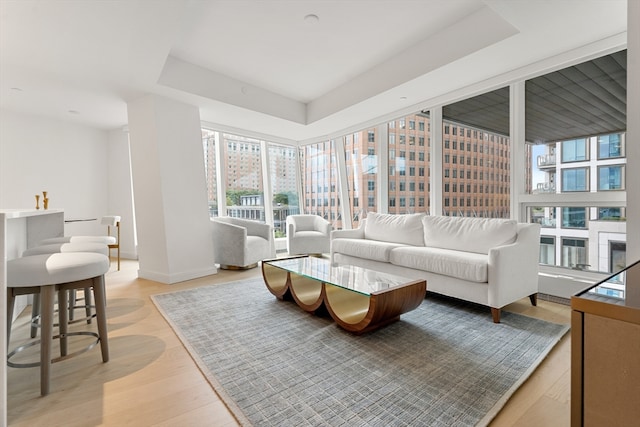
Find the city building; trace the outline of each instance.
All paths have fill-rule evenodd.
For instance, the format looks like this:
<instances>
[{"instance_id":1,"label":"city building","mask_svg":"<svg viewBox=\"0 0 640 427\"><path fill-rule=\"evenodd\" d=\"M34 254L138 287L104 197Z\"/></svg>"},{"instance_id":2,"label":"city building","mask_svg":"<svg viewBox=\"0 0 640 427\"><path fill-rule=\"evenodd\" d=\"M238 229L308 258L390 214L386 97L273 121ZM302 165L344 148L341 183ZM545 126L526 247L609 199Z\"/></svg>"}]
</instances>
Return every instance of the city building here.
<instances>
[{"instance_id":1,"label":"city building","mask_svg":"<svg viewBox=\"0 0 640 427\"><path fill-rule=\"evenodd\" d=\"M615 273L626 266L625 256L626 250L626 208L615 206L568 206L558 207L551 206L539 208L532 214L532 219L542 225L541 240L541 263L583 270L587 269ZM544 152L536 157L537 167L544 175L543 180L537 184L534 192L562 194L584 192L594 192L624 191L626 187L626 161L625 152L626 140L624 132L563 141L543 146Z\"/></svg>"}]
</instances>

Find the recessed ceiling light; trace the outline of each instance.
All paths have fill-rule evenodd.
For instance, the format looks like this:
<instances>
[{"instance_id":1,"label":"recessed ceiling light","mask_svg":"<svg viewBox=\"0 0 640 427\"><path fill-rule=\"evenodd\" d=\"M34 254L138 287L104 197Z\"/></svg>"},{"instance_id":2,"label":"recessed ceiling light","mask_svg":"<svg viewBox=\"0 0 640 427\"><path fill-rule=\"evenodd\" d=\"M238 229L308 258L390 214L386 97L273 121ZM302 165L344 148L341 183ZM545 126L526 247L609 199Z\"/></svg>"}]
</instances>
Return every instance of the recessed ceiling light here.
<instances>
[{"instance_id":1,"label":"recessed ceiling light","mask_svg":"<svg viewBox=\"0 0 640 427\"><path fill-rule=\"evenodd\" d=\"M315 24L319 22L319 18L317 15L313 14L309 14L304 17L304 21L309 24Z\"/></svg>"},{"instance_id":2,"label":"recessed ceiling light","mask_svg":"<svg viewBox=\"0 0 640 427\"><path fill-rule=\"evenodd\" d=\"M80 113L76 110L70 109L72 110L68 110L69 115L70 114L72 114L76 115Z\"/></svg>"},{"instance_id":3,"label":"recessed ceiling light","mask_svg":"<svg viewBox=\"0 0 640 427\"><path fill-rule=\"evenodd\" d=\"M12 87L10 88L12 91L21 92L24 90L18 87Z\"/></svg>"},{"instance_id":4,"label":"recessed ceiling light","mask_svg":"<svg viewBox=\"0 0 640 427\"><path fill-rule=\"evenodd\" d=\"M402 96L401 95L400 100L405 100L408 98L406 96Z\"/></svg>"}]
</instances>

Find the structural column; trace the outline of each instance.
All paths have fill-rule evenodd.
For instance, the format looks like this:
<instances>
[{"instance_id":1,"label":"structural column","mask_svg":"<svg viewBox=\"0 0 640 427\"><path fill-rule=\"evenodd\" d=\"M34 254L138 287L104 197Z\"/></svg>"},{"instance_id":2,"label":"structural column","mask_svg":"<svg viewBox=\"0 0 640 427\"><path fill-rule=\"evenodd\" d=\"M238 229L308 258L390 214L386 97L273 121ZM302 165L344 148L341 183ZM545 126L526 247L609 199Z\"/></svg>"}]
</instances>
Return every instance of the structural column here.
<instances>
[{"instance_id":1,"label":"structural column","mask_svg":"<svg viewBox=\"0 0 640 427\"><path fill-rule=\"evenodd\" d=\"M443 215L443 129L443 110L442 106L432 108L429 112L430 120L430 133L431 138L430 157L430 173L429 177L430 189L429 193L430 203L429 214L435 216Z\"/></svg>"},{"instance_id":2,"label":"structural column","mask_svg":"<svg viewBox=\"0 0 640 427\"><path fill-rule=\"evenodd\" d=\"M627 168L626 172L627 176L626 188L627 196L627 265L640 259L640 186L635 183L634 179L640 170L640 31L640 1L628 0L628 25L627 36L628 40L627 51L627 127L626 140Z\"/></svg>"},{"instance_id":3,"label":"structural column","mask_svg":"<svg viewBox=\"0 0 640 427\"><path fill-rule=\"evenodd\" d=\"M156 95L147 95L128 104L128 112L134 201L138 243L139 277L166 283L174 283L216 273L212 235L208 210L204 161L199 111L197 107L170 100Z\"/></svg>"},{"instance_id":4,"label":"structural column","mask_svg":"<svg viewBox=\"0 0 640 427\"><path fill-rule=\"evenodd\" d=\"M526 146L525 123L525 81L520 81L510 85L509 91L510 95L510 140L511 144L510 165L511 182L510 197L510 217L521 222L527 222L526 212L520 212L520 199L522 195L526 194L524 170L526 170L525 157Z\"/></svg>"}]
</instances>

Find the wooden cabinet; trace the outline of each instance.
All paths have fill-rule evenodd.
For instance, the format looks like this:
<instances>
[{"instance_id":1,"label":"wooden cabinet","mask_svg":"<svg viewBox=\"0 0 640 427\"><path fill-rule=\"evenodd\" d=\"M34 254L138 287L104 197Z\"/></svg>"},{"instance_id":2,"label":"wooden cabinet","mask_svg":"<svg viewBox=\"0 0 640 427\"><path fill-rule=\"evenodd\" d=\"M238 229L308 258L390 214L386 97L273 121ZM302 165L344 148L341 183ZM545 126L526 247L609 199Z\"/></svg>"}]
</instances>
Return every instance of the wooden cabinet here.
<instances>
[{"instance_id":1,"label":"wooden cabinet","mask_svg":"<svg viewBox=\"0 0 640 427\"><path fill-rule=\"evenodd\" d=\"M572 297L571 400L571 426L627 426L636 425L640 419L640 261L620 272Z\"/></svg>"}]
</instances>

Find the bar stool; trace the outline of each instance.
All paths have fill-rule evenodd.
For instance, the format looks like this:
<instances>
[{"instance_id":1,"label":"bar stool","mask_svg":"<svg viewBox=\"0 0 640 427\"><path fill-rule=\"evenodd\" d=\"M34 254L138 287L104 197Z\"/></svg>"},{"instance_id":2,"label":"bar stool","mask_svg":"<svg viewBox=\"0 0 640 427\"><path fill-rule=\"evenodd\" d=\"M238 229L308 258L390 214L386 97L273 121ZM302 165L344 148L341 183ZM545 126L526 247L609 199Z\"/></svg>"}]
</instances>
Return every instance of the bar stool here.
<instances>
[{"instance_id":1,"label":"bar stool","mask_svg":"<svg viewBox=\"0 0 640 427\"><path fill-rule=\"evenodd\" d=\"M7 347L9 343L15 298L18 295L39 293L41 297L41 321L40 362L31 364L18 364L10 361L11 357L28 346L37 344L37 342L18 348L8 354L7 362L10 367L29 367L40 366L41 395L47 395L50 390L50 378L51 364L74 356L92 348L99 342L101 347L102 359L105 363L109 361L108 335L106 317L106 299L104 281L104 275L109 269L110 261L106 255L94 253L77 253L73 252L37 255L19 258L7 261ZM94 295L98 333L86 332L68 333L67 292L71 289L91 288ZM91 335L96 337L96 342L79 352L68 354L67 337L75 335ZM53 337L53 317L56 291L58 293L59 315L59 335ZM52 359L52 341L55 337L60 339L60 357Z\"/></svg>"},{"instance_id":2,"label":"bar stool","mask_svg":"<svg viewBox=\"0 0 640 427\"><path fill-rule=\"evenodd\" d=\"M105 243L83 242L71 242L67 243L54 243L38 246L26 250L22 253L22 257L45 254L76 252L89 252L98 253L109 256L109 246ZM89 325L93 316L91 309L91 298L90 287L84 290L84 305L86 316L84 319L80 319L74 320L74 309L81 307L76 305L76 289L69 291L69 320L71 324L85 319ZM40 298L39 293L33 295L31 331L30 335L33 339L37 334L37 319L39 318L40 308L39 302Z\"/></svg>"},{"instance_id":3,"label":"bar stool","mask_svg":"<svg viewBox=\"0 0 640 427\"><path fill-rule=\"evenodd\" d=\"M121 216L103 216L101 219L101 225L107 226L107 236L101 236L85 235L65 236L45 239L38 243L41 245L46 245L56 243L78 243L82 242L103 243L109 246L109 257L110 255L110 249L117 249L117 268L120 272L120 226ZM112 237L112 227L115 231L116 235Z\"/></svg>"}]
</instances>

